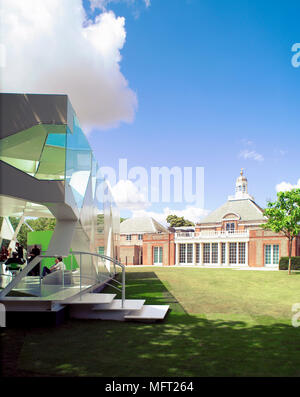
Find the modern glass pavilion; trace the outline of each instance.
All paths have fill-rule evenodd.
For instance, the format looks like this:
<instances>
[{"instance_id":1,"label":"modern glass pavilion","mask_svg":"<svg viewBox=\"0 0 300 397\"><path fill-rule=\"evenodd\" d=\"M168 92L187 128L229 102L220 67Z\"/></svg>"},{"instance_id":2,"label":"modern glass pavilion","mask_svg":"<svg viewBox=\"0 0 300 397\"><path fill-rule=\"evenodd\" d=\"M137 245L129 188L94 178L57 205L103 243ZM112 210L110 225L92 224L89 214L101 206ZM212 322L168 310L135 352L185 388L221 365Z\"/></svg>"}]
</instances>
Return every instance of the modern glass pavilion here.
<instances>
[{"instance_id":1,"label":"modern glass pavilion","mask_svg":"<svg viewBox=\"0 0 300 397\"><path fill-rule=\"evenodd\" d=\"M56 217L56 226L47 250L43 255L47 257L61 256L66 257L73 251L71 269L51 277L46 276L44 280L28 276L29 271L41 260L36 258L25 267L15 278L2 280L5 288L0 291L0 298L4 297L13 289L24 291L43 299L56 296L63 297L73 296L80 289L94 287L106 281L112 276L113 270L110 264L119 257L119 214L111 195L109 186L101 176L95 159L67 95L11 94L0 94L1 123L0 128L0 216L5 217L13 216L20 217L21 222L27 217ZM104 260L90 254L100 252L110 258Z\"/></svg>"}]
</instances>

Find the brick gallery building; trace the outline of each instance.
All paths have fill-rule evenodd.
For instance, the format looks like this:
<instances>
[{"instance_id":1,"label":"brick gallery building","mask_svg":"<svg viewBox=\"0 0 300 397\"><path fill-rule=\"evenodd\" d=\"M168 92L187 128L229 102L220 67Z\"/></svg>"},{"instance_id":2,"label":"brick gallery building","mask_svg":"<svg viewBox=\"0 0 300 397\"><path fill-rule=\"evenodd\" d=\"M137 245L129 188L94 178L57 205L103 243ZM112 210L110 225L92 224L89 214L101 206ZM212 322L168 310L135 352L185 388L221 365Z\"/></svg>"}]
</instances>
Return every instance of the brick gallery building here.
<instances>
[{"instance_id":1,"label":"brick gallery building","mask_svg":"<svg viewBox=\"0 0 300 397\"><path fill-rule=\"evenodd\" d=\"M135 218L127 219L120 224L120 259L122 263L129 265L153 265L158 264L162 265L174 264L174 233L172 233L166 228L151 217L137 217Z\"/></svg>"},{"instance_id":2,"label":"brick gallery building","mask_svg":"<svg viewBox=\"0 0 300 397\"><path fill-rule=\"evenodd\" d=\"M260 226L267 220L263 213L263 209L255 203L254 197L248 194L248 182L242 171L236 181L235 192L234 196L229 196L226 202L193 227L171 229L167 229L151 218L132 218L121 223L120 232L120 245L121 261L130 265L142 264L147 265L186 265L240 267L278 267L280 257L288 255L289 243L285 235L264 230ZM300 236L293 240L292 255L300 255Z\"/></svg>"}]
</instances>

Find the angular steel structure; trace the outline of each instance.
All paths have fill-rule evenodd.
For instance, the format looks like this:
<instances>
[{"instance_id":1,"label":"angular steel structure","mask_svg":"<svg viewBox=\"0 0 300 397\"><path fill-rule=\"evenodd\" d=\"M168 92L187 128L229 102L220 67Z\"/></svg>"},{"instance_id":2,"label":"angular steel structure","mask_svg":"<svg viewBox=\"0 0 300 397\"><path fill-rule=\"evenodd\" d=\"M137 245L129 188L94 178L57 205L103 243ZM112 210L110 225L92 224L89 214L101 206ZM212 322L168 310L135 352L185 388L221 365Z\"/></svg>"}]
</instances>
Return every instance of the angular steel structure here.
<instances>
[{"instance_id":1,"label":"angular steel structure","mask_svg":"<svg viewBox=\"0 0 300 397\"><path fill-rule=\"evenodd\" d=\"M119 259L119 214L108 185L99 172L99 168L67 95L13 94L0 94L0 109L1 113L0 132L0 216L6 217L13 216L22 218L31 217L56 217L56 225L52 238L45 256L68 256L71 251L90 253L98 253L100 249L108 258ZM109 279L113 271L111 267L112 261L102 260L95 256L75 254L72 272L72 287L74 293L80 281L80 287L95 285ZM63 277L50 287L40 281L38 287L29 287L33 279L27 276L34 263L27 265L18 276L6 283L6 287L0 293L1 298L13 289L24 290L41 297L46 296L62 289L70 289Z\"/></svg>"}]
</instances>

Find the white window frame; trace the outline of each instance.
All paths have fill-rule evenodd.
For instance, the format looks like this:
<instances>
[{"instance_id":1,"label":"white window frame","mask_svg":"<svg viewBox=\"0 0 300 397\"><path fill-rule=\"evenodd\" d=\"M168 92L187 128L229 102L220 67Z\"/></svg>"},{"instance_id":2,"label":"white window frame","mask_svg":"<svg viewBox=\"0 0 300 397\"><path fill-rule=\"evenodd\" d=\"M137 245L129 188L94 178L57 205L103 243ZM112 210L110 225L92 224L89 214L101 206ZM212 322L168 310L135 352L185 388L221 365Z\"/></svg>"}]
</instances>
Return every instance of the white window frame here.
<instances>
[{"instance_id":1,"label":"white window frame","mask_svg":"<svg viewBox=\"0 0 300 397\"><path fill-rule=\"evenodd\" d=\"M246 243L244 242L238 242L238 248L237 246L238 254L238 264L245 264L246 262Z\"/></svg>"},{"instance_id":2,"label":"white window frame","mask_svg":"<svg viewBox=\"0 0 300 397\"><path fill-rule=\"evenodd\" d=\"M211 262L211 243L204 243L203 246L203 264L210 264ZM208 263L207 261L208 258ZM207 249L208 247L208 251Z\"/></svg>"},{"instance_id":3,"label":"white window frame","mask_svg":"<svg viewBox=\"0 0 300 397\"><path fill-rule=\"evenodd\" d=\"M218 243L211 243L211 264L218 264L218 253L219 255L218 248Z\"/></svg>"},{"instance_id":4,"label":"white window frame","mask_svg":"<svg viewBox=\"0 0 300 397\"><path fill-rule=\"evenodd\" d=\"M194 244L192 243L180 243L179 246L179 263L182 264L192 264L193 262L194 248Z\"/></svg>"},{"instance_id":5,"label":"white window frame","mask_svg":"<svg viewBox=\"0 0 300 397\"><path fill-rule=\"evenodd\" d=\"M279 251L280 253L280 248L279 244L265 244L264 247L264 266L271 266L278 265L279 263L280 258ZM274 256L275 258L274 251L274 247L278 247L278 262L274 262ZM270 263L267 263L266 258L267 247L270 247Z\"/></svg>"},{"instance_id":6,"label":"white window frame","mask_svg":"<svg viewBox=\"0 0 300 397\"><path fill-rule=\"evenodd\" d=\"M238 246L237 242L230 242L229 245L229 265L234 265L238 264ZM235 247L235 250L232 249L232 247ZM235 258L235 261L232 260Z\"/></svg>"}]
</instances>

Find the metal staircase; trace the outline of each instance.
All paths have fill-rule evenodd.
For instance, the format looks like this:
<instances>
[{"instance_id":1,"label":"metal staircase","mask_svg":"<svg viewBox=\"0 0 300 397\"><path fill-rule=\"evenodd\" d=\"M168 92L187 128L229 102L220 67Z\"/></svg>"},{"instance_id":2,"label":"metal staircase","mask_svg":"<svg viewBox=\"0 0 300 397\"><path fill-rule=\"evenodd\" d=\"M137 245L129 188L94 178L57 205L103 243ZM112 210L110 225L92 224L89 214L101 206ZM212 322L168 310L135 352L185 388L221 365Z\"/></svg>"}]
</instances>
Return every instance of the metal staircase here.
<instances>
[{"instance_id":1,"label":"metal staircase","mask_svg":"<svg viewBox=\"0 0 300 397\"><path fill-rule=\"evenodd\" d=\"M79 258L79 270L76 274L76 287L65 285L65 280L63 275L62 280L62 285L58 286L57 291L44 296L22 297L11 297L6 294L15 287L41 259L50 257L46 255L42 255L36 258L22 270L0 294L0 302L5 305L7 311L18 312L56 312L67 309L69 317L79 319L91 319L125 321L133 321L152 322L164 319L169 309L169 305L145 305L145 300L141 299L126 299L125 294L125 266L117 260L107 256L93 253L77 251L71 253ZM92 277L83 272L82 259L86 255L99 258L103 261L112 265L107 268L111 269L109 274L97 273ZM108 285L116 290L116 294L98 292L94 292ZM116 267L121 267L121 282L116 279L117 272ZM42 288L42 280L40 279L35 282ZM122 295L117 299L117 293Z\"/></svg>"}]
</instances>

